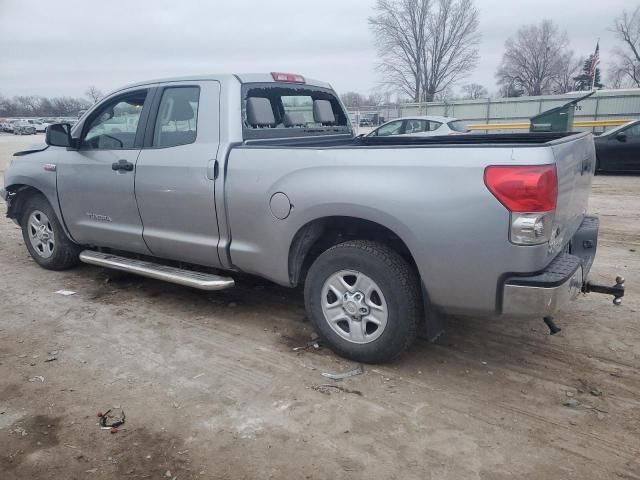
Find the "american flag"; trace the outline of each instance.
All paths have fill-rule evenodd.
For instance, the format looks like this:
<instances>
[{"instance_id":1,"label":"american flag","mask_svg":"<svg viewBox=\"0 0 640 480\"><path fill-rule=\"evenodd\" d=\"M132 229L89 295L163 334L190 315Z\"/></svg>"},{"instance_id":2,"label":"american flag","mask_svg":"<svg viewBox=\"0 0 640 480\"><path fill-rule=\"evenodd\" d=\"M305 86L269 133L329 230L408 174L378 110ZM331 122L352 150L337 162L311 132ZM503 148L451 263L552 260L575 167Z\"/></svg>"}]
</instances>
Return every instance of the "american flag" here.
<instances>
[{"instance_id":1,"label":"american flag","mask_svg":"<svg viewBox=\"0 0 640 480\"><path fill-rule=\"evenodd\" d=\"M598 42L595 51L591 58L590 73L592 79L595 79L596 69L599 62L600 61L599 56L599 40Z\"/></svg>"}]
</instances>

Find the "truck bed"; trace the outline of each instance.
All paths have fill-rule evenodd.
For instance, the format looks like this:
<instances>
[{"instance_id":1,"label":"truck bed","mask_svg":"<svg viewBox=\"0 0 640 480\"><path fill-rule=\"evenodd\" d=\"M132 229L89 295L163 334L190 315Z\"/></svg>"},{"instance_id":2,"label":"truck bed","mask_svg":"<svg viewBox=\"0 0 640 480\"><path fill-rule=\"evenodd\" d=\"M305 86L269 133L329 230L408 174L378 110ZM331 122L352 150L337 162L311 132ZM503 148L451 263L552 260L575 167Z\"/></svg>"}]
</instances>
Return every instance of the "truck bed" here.
<instances>
[{"instance_id":1,"label":"truck bed","mask_svg":"<svg viewBox=\"0 0 640 480\"><path fill-rule=\"evenodd\" d=\"M504 275L514 276L542 271L566 246L580 225L586 211L595 156L590 133L477 134L441 137L321 138L254 141L232 147L226 165L226 218L234 239L229 241L229 256L237 269L263 276L281 284L289 282L288 258L291 241L301 228L316 218L351 217L376 223L396 234L411 252L433 304L450 313L480 313L495 312ZM485 168L497 165L556 165L558 190L552 241L525 247L509 241L510 213L485 186L484 178ZM269 213L269 200L278 192L285 194L292 209L285 220L279 220ZM454 279L458 288L452 289L444 278Z\"/></svg>"}]
</instances>

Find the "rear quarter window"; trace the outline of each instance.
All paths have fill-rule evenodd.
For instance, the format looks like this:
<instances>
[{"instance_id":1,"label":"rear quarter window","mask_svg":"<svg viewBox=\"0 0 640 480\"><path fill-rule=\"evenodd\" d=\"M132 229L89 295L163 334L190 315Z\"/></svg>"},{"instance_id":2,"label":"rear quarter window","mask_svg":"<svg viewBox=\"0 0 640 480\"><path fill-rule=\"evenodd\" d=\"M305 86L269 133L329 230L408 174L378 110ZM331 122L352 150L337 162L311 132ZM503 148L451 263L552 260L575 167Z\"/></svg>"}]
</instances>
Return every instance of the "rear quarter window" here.
<instances>
[{"instance_id":1,"label":"rear quarter window","mask_svg":"<svg viewBox=\"0 0 640 480\"><path fill-rule=\"evenodd\" d=\"M449 128L454 131L459 132L465 133L469 131L467 126L467 122L466 122L459 120L455 120L457 121L452 121L448 123Z\"/></svg>"}]
</instances>

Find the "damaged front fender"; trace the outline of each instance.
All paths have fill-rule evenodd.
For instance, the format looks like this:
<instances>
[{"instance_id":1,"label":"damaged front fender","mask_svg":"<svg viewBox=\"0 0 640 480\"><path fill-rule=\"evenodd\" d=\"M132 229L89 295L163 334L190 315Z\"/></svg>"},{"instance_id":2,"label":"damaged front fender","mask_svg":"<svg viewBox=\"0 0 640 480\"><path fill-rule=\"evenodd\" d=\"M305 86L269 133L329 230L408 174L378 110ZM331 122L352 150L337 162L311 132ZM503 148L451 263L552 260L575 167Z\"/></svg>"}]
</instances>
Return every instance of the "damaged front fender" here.
<instances>
[{"instance_id":1,"label":"damaged front fender","mask_svg":"<svg viewBox=\"0 0 640 480\"><path fill-rule=\"evenodd\" d=\"M14 221L19 226L18 213L18 193L23 190L24 190L30 187L23 186L14 190L8 189L10 190L1 189L0 193L6 202L7 206L6 216Z\"/></svg>"}]
</instances>

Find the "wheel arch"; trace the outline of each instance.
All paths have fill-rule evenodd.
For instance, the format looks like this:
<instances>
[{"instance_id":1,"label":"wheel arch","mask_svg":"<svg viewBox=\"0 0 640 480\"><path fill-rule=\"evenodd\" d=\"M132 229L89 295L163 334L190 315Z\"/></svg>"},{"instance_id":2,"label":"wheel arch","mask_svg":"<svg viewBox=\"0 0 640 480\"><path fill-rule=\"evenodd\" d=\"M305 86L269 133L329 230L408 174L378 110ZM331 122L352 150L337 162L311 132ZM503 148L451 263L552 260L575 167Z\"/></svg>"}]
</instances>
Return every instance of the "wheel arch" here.
<instances>
[{"instance_id":1,"label":"wheel arch","mask_svg":"<svg viewBox=\"0 0 640 480\"><path fill-rule=\"evenodd\" d=\"M434 342L443 332L445 327L445 318L440 309L431 302L428 282L421 273L419 268L408 244L403 237L387 226L375 221L353 216L325 216L310 221L300 227L294 236L289 249L288 266L290 284L295 287L305 282L306 275L310 267L318 256L332 246L350 240L370 240L379 241L390 246L405 260L414 271L419 282L423 317L418 327L420 336Z\"/></svg>"},{"instance_id":2,"label":"wheel arch","mask_svg":"<svg viewBox=\"0 0 640 480\"><path fill-rule=\"evenodd\" d=\"M401 255L415 270L419 277L419 271L415 260L406 242L395 232L390 228L378 222L358 217L333 215L317 218L308 222L298 229L289 247L288 264L289 279L292 286L296 286L303 282L309 267L320 254L332 246L348 240L375 240L389 245Z\"/></svg>"},{"instance_id":3,"label":"wheel arch","mask_svg":"<svg viewBox=\"0 0 640 480\"><path fill-rule=\"evenodd\" d=\"M57 196L52 197L46 194L44 190L29 183L14 183L5 187L7 194L7 217L13 219L18 225L23 213L24 207L28 199L35 195L41 195L48 201L52 208L67 236L72 239L62 216L57 198Z\"/></svg>"},{"instance_id":4,"label":"wheel arch","mask_svg":"<svg viewBox=\"0 0 640 480\"><path fill-rule=\"evenodd\" d=\"M35 195L41 195L46 198L46 195L39 189L27 184L14 184L6 187L7 197L7 217L10 218L19 223L26 201L31 197Z\"/></svg>"}]
</instances>

